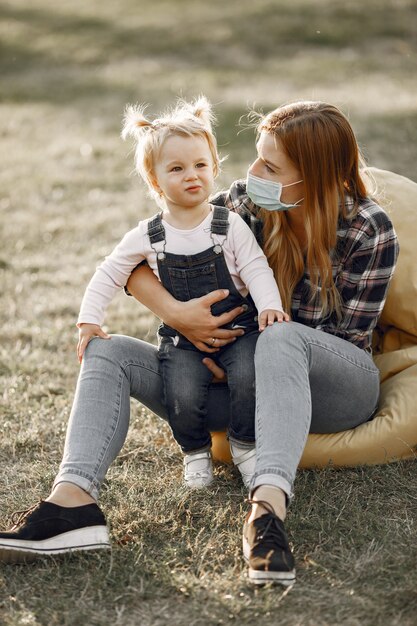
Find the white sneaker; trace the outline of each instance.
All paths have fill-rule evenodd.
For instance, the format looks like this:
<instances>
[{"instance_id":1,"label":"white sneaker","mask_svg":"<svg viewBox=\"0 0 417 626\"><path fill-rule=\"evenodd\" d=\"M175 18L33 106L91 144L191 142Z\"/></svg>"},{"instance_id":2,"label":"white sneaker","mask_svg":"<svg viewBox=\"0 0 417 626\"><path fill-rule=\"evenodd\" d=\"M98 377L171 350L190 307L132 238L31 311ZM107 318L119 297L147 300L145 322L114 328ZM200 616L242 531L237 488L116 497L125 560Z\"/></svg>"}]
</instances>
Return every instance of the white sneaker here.
<instances>
[{"instance_id":1,"label":"white sneaker","mask_svg":"<svg viewBox=\"0 0 417 626\"><path fill-rule=\"evenodd\" d=\"M211 453L208 451L188 454L184 456L184 481L187 487L194 489L204 488L210 485L214 479L213 474Z\"/></svg>"},{"instance_id":2,"label":"white sneaker","mask_svg":"<svg viewBox=\"0 0 417 626\"><path fill-rule=\"evenodd\" d=\"M240 471L245 487L249 488L255 470L256 460L256 446L249 448L246 446L241 446L234 441L230 441L230 446L233 463Z\"/></svg>"}]
</instances>

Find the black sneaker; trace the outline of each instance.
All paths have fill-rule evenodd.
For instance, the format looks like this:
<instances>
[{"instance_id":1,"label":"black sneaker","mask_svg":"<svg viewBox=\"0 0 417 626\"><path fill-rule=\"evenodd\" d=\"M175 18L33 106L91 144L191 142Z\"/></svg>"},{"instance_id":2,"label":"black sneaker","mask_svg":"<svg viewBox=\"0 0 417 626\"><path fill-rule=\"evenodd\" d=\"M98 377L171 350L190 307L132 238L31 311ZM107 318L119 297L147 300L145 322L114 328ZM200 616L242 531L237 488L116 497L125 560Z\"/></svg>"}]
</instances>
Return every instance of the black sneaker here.
<instances>
[{"instance_id":1,"label":"black sneaker","mask_svg":"<svg viewBox=\"0 0 417 626\"><path fill-rule=\"evenodd\" d=\"M105 517L100 509L95 503L73 508L59 506L51 502L42 501L29 510L16 514L18 519L12 519L15 525L9 532L0 532L0 562L7 563L14 563L30 561L45 555L57 555L74 551L85 550L110 549L110 544Z\"/></svg>"},{"instance_id":2,"label":"black sneaker","mask_svg":"<svg viewBox=\"0 0 417 626\"><path fill-rule=\"evenodd\" d=\"M248 524L249 513L245 522L243 532L243 555L249 566L249 579L253 584L262 585L268 583L274 583L286 586L292 585L295 581L295 573L294 560L282 520L270 511ZM268 509L269 504L258 502Z\"/></svg>"}]
</instances>

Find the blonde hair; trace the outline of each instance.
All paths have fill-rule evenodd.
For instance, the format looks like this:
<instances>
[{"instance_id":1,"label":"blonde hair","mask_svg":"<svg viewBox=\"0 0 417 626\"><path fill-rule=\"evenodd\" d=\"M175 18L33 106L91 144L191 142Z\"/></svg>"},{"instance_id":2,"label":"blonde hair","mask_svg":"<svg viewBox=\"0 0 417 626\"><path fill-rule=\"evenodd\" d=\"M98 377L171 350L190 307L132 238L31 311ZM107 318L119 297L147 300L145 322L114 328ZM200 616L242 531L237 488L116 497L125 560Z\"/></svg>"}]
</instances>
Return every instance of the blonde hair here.
<instances>
[{"instance_id":1,"label":"blonde hair","mask_svg":"<svg viewBox=\"0 0 417 626\"><path fill-rule=\"evenodd\" d=\"M311 302L320 291L322 316L334 313L340 318L341 309L340 296L333 279L330 252L336 245L338 221L340 217L349 219L357 213L360 201L367 196L367 191L359 169L364 163L353 131L346 117L335 106L320 102L297 102L277 108L261 119L257 126L258 133L265 131L278 139L284 151L301 174L304 184L304 196L305 226L307 237L307 249L302 250L288 219L287 212L270 212L262 209L264 249L280 289L285 310L290 310L293 293L307 266L311 281ZM346 193L354 199L353 209L349 212L345 200Z\"/></svg>"},{"instance_id":2,"label":"blonde hair","mask_svg":"<svg viewBox=\"0 0 417 626\"><path fill-rule=\"evenodd\" d=\"M164 142L171 136L199 136L206 139L213 159L213 173L216 178L220 170L221 160L218 154L216 140L212 127L216 120L210 103L205 96L201 96L190 102L179 100L174 108L168 110L159 117L152 120L145 116L146 105L130 105L126 107L121 135L125 140L129 135L136 139L135 160L136 170L148 186L151 196L158 199L159 195L155 188L155 165Z\"/></svg>"}]
</instances>

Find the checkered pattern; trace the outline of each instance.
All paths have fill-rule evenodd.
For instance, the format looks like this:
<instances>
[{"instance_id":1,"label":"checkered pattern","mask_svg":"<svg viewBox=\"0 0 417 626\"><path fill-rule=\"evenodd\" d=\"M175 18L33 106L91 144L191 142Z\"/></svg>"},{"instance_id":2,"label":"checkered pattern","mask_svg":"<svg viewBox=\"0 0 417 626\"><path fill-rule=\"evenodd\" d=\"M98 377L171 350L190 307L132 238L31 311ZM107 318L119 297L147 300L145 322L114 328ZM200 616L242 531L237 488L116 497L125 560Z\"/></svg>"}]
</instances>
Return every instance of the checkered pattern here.
<instances>
[{"instance_id":1,"label":"checkered pattern","mask_svg":"<svg viewBox=\"0 0 417 626\"><path fill-rule=\"evenodd\" d=\"M339 321L334 314L324 319L321 312L320 296L319 291L311 301L310 276L307 269L294 291L291 309L292 320L343 338L363 349L370 351L372 334L384 305L390 280L394 271L399 249L397 238L392 224L384 210L371 200L367 199L361 202L357 215L350 220L339 220L336 247L330 252L334 280L342 299L342 317ZM228 191L220 192L210 200L215 204L239 213L250 227L260 244L262 244L262 223L259 217L259 207L253 204L246 193L246 181L240 180L234 182ZM353 199L347 196L346 201L353 209Z\"/></svg>"}]
</instances>

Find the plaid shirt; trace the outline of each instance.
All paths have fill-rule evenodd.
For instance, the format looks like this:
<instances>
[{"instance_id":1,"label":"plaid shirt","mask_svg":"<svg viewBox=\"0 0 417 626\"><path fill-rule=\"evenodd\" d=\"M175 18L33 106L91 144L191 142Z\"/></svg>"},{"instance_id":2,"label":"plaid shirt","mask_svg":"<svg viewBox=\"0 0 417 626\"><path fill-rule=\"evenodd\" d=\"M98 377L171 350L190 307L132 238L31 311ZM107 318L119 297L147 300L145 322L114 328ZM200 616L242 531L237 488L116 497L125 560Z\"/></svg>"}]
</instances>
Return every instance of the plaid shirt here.
<instances>
[{"instance_id":1,"label":"plaid shirt","mask_svg":"<svg viewBox=\"0 0 417 626\"><path fill-rule=\"evenodd\" d=\"M311 282L308 268L294 290L291 307L292 320L340 337L367 351L371 351L372 334L384 305L390 280L394 271L399 249L397 238L392 224L384 210L369 198L361 202L358 214L349 220L339 219L336 246L330 253L333 277L336 286L341 296L342 308L342 317L338 320L335 314L324 318L321 311L320 292L320 285L315 297L311 300ZM220 192L211 199L214 204L224 206L233 211L238 212L250 227L258 241L262 246L262 222L258 215L259 209L249 198L246 193L246 181L240 180L234 182L228 191ZM347 208L353 208L353 200L347 195Z\"/></svg>"}]
</instances>

